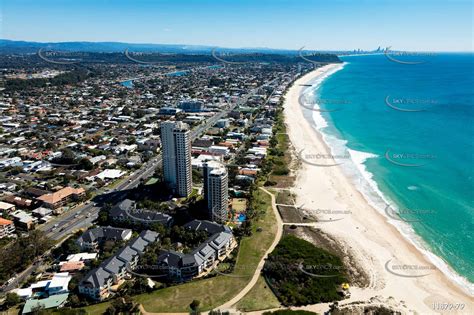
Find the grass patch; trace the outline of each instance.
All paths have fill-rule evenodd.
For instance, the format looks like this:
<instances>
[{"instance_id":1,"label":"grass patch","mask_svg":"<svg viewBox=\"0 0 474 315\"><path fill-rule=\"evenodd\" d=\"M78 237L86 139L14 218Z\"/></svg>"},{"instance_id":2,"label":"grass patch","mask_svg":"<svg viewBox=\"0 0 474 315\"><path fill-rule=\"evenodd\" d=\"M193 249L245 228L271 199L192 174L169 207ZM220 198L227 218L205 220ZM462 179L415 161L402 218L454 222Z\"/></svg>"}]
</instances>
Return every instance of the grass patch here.
<instances>
[{"instance_id":1,"label":"grass patch","mask_svg":"<svg viewBox=\"0 0 474 315\"><path fill-rule=\"evenodd\" d=\"M294 197L290 190L281 190L283 191L278 191L276 194L276 203L279 204L283 204L290 205L294 204Z\"/></svg>"},{"instance_id":2,"label":"grass patch","mask_svg":"<svg viewBox=\"0 0 474 315\"><path fill-rule=\"evenodd\" d=\"M243 198L233 198L232 201L232 209L238 213L244 212L247 208L247 199Z\"/></svg>"},{"instance_id":3,"label":"grass patch","mask_svg":"<svg viewBox=\"0 0 474 315\"><path fill-rule=\"evenodd\" d=\"M246 312L275 308L279 307L280 305L279 301L268 286L264 278L260 276L256 284L236 305L238 310Z\"/></svg>"},{"instance_id":4,"label":"grass patch","mask_svg":"<svg viewBox=\"0 0 474 315\"><path fill-rule=\"evenodd\" d=\"M98 314L103 314L110 305L110 302L105 302L107 303L103 303L91 305L84 308L87 314L93 315ZM59 314L61 313L59 312L58 312Z\"/></svg>"}]
</instances>

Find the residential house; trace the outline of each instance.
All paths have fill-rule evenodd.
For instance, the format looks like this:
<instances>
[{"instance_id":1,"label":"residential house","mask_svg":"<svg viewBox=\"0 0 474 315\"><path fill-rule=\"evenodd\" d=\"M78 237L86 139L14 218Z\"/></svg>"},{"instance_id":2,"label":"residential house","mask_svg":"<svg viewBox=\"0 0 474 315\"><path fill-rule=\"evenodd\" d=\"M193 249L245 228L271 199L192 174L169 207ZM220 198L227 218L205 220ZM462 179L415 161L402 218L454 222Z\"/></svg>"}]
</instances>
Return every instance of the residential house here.
<instances>
[{"instance_id":1,"label":"residential house","mask_svg":"<svg viewBox=\"0 0 474 315\"><path fill-rule=\"evenodd\" d=\"M14 235L15 230L15 226L13 222L13 221L5 219L1 217L0 218L0 238L11 237Z\"/></svg>"},{"instance_id":2,"label":"residential house","mask_svg":"<svg viewBox=\"0 0 474 315\"><path fill-rule=\"evenodd\" d=\"M4 196L3 200L8 203L13 204L20 208L30 208L32 204L32 200L19 197L20 196L9 195L5 197Z\"/></svg>"},{"instance_id":3,"label":"residential house","mask_svg":"<svg viewBox=\"0 0 474 315\"><path fill-rule=\"evenodd\" d=\"M9 213L15 210L15 205L13 204L1 201L0 202L0 212L3 213Z\"/></svg>"},{"instance_id":4,"label":"residential house","mask_svg":"<svg viewBox=\"0 0 474 315\"><path fill-rule=\"evenodd\" d=\"M21 229L25 230L29 230L33 229L37 221L37 219L32 216L28 213L22 210L18 210L10 214L14 220L15 226Z\"/></svg>"},{"instance_id":5,"label":"residential house","mask_svg":"<svg viewBox=\"0 0 474 315\"><path fill-rule=\"evenodd\" d=\"M61 294L50 296L47 298L38 300L34 299L27 300L22 310L22 314L27 314L31 313L36 312L39 308L43 310L44 309L59 308L65 305L67 301L69 293L64 293L66 294Z\"/></svg>"}]
</instances>

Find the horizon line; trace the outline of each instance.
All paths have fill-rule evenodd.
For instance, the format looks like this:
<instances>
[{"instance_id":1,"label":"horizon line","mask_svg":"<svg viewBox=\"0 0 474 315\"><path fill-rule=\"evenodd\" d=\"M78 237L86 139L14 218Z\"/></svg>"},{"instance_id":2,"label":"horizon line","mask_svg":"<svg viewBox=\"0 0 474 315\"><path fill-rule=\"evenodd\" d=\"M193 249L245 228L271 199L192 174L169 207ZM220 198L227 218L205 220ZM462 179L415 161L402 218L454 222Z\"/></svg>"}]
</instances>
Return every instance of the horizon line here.
<instances>
[{"instance_id":1,"label":"horizon line","mask_svg":"<svg viewBox=\"0 0 474 315\"><path fill-rule=\"evenodd\" d=\"M211 47L225 49L265 50L297 51L302 48L284 48L262 47L239 47L221 46L209 44L193 44L171 43L163 43L141 42L117 41L99 40L101 41L79 40L57 41L49 41L27 40L20 39L0 38L0 40L4 40L18 42L28 42L40 44L48 44L71 43L79 42L84 43L89 43L93 44L102 43L116 43L120 44L143 45L152 45L185 46L198 46ZM364 49L360 48L354 49L312 49L301 46L307 48L302 51L313 51L336 52L352 52L361 49L361 51L368 52L376 51L375 49L369 50ZM474 53L474 50L459 51L437 50L392 50L395 51L426 52L449 53ZM381 48L381 45L377 46Z\"/></svg>"}]
</instances>

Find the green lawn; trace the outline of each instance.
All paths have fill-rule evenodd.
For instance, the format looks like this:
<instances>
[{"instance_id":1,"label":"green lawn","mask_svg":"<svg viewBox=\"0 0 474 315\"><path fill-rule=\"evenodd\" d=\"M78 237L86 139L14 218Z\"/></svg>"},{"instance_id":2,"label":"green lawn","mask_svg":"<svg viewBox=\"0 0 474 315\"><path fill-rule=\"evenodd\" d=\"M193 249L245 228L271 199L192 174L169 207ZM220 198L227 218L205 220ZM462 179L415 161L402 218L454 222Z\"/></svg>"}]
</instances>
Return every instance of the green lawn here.
<instances>
[{"instance_id":1,"label":"green lawn","mask_svg":"<svg viewBox=\"0 0 474 315\"><path fill-rule=\"evenodd\" d=\"M268 286L264 278L260 276L256 284L244 297L244 298L237 303L237 309L241 311L247 312L254 311L277 308L281 305L278 300L271 290Z\"/></svg>"},{"instance_id":2,"label":"green lawn","mask_svg":"<svg viewBox=\"0 0 474 315\"><path fill-rule=\"evenodd\" d=\"M208 310L220 306L240 292L250 280L259 262L272 243L277 229L275 216L271 207L271 199L269 195L259 189L255 191L258 202L256 203L258 210L264 212L253 225L253 233L251 237L244 238L241 242L236 262L235 270L232 276L224 276L220 275L212 278L191 281L191 282L155 291L150 293L138 295L132 298L137 302L142 304L147 312L188 312L190 303L195 299L201 302L200 310ZM103 303L84 308L91 314L100 314L107 308L109 303ZM260 232L256 231L257 227L261 228Z\"/></svg>"},{"instance_id":3,"label":"green lawn","mask_svg":"<svg viewBox=\"0 0 474 315\"><path fill-rule=\"evenodd\" d=\"M108 303L102 303L89 306L85 308L86 312L91 315L99 314L103 314L109 306L110 303L106 302Z\"/></svg>"}]
</instances>

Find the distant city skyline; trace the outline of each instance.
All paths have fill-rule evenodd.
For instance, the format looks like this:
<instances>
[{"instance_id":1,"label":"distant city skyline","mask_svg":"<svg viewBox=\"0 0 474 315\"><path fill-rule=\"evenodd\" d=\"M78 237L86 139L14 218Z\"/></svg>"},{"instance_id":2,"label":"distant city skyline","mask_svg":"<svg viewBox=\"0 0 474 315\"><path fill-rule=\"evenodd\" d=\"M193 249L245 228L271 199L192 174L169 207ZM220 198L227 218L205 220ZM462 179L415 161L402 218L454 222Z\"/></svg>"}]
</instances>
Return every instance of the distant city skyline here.
<instances>
[{"instance_id":1,"label":"distant city skyline","mask_svg":"<svg viewBox=\"0 0 474 315\"><path fill-rule=\"evenodd\" d=\"M0 37L5 39L44 42L64 42L77 41L199 45L235 48L265 48L297 50L303 46L309 50L372 50L378 47L391 47L395 50L430 51L473 51L472 1L410 0L389 1L381 0L350 1L346 0L322 1L259 0L225 1L206 0L200 1L162 1L140 0L132 1L86 0L80 1L64 0L2 0Z\"/></svg>"}]
</instances>

